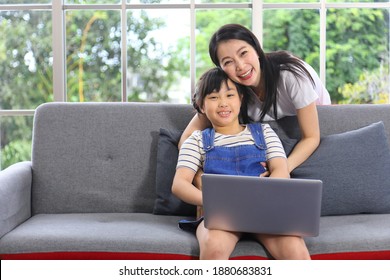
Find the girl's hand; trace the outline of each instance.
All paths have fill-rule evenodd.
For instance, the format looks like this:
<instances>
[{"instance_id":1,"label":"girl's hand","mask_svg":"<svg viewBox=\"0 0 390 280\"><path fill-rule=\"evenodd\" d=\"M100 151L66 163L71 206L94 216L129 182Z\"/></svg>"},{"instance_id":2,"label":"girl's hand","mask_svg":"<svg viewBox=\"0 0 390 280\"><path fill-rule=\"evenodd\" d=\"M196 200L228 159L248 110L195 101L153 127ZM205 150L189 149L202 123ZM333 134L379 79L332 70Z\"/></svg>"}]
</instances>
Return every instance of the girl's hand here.
<instances>
[{"instance_id":1,"label":"girl's hand","mask_svg":"<svg viewBox=\"0 0 390 280\"><path fill-rule=\"evenodd\" d=\"M265 171L261 174L260 173L260 177L268 177L270 176L270 172L268 171L267 164L266 162L261 162L260 164L264 167Z\"/></svg>"}]
</instances>

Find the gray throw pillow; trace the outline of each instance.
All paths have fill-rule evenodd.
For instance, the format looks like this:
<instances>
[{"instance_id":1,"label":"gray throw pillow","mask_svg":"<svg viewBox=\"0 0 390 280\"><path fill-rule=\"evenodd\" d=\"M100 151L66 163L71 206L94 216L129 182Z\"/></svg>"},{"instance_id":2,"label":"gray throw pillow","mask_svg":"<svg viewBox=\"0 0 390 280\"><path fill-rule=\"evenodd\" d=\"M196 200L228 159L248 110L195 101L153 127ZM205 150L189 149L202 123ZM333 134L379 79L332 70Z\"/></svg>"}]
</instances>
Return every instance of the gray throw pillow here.
<instances>
[{"instance_id":1,"label":"gray throw pillow","mask_svg":"<svg viewBox=\"0 0 390 280\"><path fill-rule=\"evenodd\" d=\"M173 178L175 173L178 156L178 148L177 146L183 131L173 130L168 130L161 127L159 134L157 157L156 178L156 191L157 197L155 201L153 212L154 214L163 215L192 216L196 216L196 206L188 204L182 201L172 194L171 189Z\"/></svg>"},{"instance_id":2,"label":"gray throw pillow","mask_svg":"<svg viewBox=\"0 0 390 280\"><path fill-rule=\"evenodd\" d=\"M326 136L321 138L321 142L317 150L301 165L292 172L292 178L300 178L319 179L323 181L322 209L321 216L332 215L344 215L366 213L390 213L390 151L385 132L383 122L377 122L365 127L355 130L343 133Z\"/></svg>"}]
</instances>

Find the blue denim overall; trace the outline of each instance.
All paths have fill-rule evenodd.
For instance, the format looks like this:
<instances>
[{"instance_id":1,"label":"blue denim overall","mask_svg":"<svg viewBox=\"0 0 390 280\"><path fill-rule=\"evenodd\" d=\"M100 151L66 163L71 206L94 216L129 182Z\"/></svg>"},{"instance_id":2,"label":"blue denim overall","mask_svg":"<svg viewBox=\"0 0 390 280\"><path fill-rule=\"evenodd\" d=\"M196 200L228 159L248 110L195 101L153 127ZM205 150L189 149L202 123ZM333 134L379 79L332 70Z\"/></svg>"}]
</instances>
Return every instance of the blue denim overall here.
<instances>
[{"instance_id":1,"label":"blue denim overall","mask_svg":"<svg viewBox=\"0 0 390 280\"><path fill-rule=\"evenodd\" d=\"M247 124L256 144L253 145L241 145L232 147L214 146L215 129L209 128L205 129L202 133L202 139L205 152L205 159L203 168L204 173L219 174L237 175L254 176L258 176L266 170L260 163L266 161L266 144L264 138L262 127L260 123Z\"/></svg>"},{"instance_id":2,"label":"blue denim overall","mask_svg":"<svg viewBox=\"0 0 390 280\"><path fill-rule=\"evenodd\" d=\"M243 145L232 147L228 147L214 146L215 130L211 128L205 129L202 133L202 139L205 152L205 159L203 169L205 173L237 175L258 176L266 170L260 163L266 161L266 145L261 124L257 123L247 125L254 139L255 143L254 145ZM190 220L180 220L178 226L182 229L188 231L195 232L197 227L203 220L203 216L194 221Z\"/></svg>"}]
</instances>

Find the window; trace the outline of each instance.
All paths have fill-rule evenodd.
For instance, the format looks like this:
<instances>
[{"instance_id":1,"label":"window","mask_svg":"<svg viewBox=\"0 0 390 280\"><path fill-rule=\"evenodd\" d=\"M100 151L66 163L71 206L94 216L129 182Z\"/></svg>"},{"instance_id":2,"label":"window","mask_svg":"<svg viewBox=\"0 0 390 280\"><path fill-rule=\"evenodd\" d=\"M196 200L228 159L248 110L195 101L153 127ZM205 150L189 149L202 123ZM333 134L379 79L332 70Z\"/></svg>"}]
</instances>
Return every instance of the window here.
<instances>
[{"instance_id":1,"label":"window","mask_svg":"<svg viewBox=\"0 0 390 280\"><path fill-rule=\"evenodd\" d=\"M389 103L390 88L389 75L389 40L390 2L369 0L355 1L319 0L59 0L0 0L0 97L0 120L1 136L0 170L11 164L10 158L29 160L28 142L31 138L32 118L35 107L45 102L126 101L188 103L197 78L212 65L208 55L208 42L213 32L224 23L239 23L252 29L259 38L265 51L288 50L301 57L316 69L331 95L333 103Z\"/></svg>"}]
</instances>

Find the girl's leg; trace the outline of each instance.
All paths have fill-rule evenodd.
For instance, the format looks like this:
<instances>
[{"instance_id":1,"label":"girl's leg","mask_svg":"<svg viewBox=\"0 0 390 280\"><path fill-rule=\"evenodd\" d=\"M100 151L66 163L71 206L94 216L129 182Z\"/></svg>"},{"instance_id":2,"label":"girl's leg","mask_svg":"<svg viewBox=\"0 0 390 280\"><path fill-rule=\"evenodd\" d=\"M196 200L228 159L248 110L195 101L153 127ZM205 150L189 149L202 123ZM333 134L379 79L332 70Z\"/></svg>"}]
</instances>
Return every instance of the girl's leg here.
<instances>
[{"instance_id":1,"label":"girl's leg","mask_svg":"<svg viewBox=\"0 0 390 280\"><path fill-rule=\"evenodd\" d=\"M205 260L209 259L218 260L229 259L229 258L241 236L240 233L218 230L210 230L204 227L204 222L202 221L199 225L197 229L196 233L200 248L200 259Z\"/></svg>"},{"instance_id":2,"label":"girl's leg","mask_svg":"<svg viewBox=\"0 0 390 280\"><path fill-rule=\"evenodd\" d=\"M268 251L275 259L304 260L310 260L311 258L303 238L296 236L271 235L264 234L258 234L254 236L259 240Z\"/></svg>"}]
</instances>

